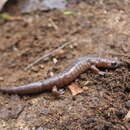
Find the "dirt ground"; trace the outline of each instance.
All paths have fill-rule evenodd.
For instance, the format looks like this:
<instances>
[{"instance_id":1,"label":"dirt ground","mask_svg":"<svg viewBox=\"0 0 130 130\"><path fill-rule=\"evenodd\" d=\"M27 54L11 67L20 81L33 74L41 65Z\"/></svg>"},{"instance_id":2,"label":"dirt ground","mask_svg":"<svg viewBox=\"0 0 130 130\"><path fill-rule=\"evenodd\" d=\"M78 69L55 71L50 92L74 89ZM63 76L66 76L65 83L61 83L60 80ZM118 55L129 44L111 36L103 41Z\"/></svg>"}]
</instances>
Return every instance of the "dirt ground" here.
<instances>
[{"instance_id":1,"label":"dirt ground","mask_svg":"<svg viewBox=\"0 0 130 130\"><path fill-rule=\"evenodd\" d=\"M8 87L17 86L28 83L45 79L60 72L64 71L67 67L75 59L82 56L95 56L116 57L126 63L130 63L130 5L129 1L121 0L110 0L106 2L98 2L93 1L85 1L76 5L72 5L65 10L75 12L69 15L68 15L62 10L55 10L47 12L37 12L30 14L22 15L20 20L12 20L6 21L0 20L0 87ZM104 71L108 71L105 76L101 76L90 71L88 71L80 75L73 83L77 84L81 87L85 87L86 91L73 97L67 87L61 89L62 93L59 99L55 99L51 92L44 92L41 94L29 96L24 96L22 97L15 95L0 94L0 129L3 130L24 130L48 130L128 130L130 127L130 122L123 119L130 109L129 101L130 103L130 66L128 65L120 67L115 70L109 70L105 69ZM27 70L26 67L40 57L66 43L70 43L66 47Z\"/></svg>"}]
</instances>

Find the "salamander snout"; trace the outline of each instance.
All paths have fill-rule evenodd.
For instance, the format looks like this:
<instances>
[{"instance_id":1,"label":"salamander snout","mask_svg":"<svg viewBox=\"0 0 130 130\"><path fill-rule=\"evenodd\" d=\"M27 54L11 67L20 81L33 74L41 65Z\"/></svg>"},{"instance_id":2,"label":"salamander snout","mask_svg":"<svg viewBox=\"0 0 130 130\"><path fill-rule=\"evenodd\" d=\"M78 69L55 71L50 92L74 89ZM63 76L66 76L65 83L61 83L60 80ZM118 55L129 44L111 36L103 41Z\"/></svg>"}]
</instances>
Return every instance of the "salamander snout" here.
<instances>
[{"instance_id":1,"label":"salamander snout","mask_svg":"<svg viewBox=\"0 0 130 130\"><path fill-rule=\"evenodd\" d=\"M108 68L116 68L120 66L120 62L116 60L106 59L104 60L103 58L103 60L97 63L96 66L96 67L100 67L99 68L101 67Z\"/></svg>"}]
</instances>

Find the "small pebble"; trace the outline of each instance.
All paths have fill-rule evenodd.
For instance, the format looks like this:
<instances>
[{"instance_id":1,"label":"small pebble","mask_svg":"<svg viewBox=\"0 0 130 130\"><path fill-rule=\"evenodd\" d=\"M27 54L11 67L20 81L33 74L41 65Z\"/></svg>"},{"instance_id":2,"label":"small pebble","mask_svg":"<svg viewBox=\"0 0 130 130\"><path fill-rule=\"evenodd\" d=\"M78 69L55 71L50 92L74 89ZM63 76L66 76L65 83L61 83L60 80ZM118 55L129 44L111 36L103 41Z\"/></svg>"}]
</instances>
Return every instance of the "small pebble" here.
<instances>
[{"instance_id":1,"label":"small pebble","mask_svg":"<svg viewBox=\"0 0 130 130\"><path fill-rule=\"evenodd\" d=\"M2 77L0 77L0 81L3 81L5 79Z\"/></svg>"},{"instance_id":2,"label":"small pebble","mask_svg":"<svg viewBox=\"0 0 130 130\"><path fill-rule=\"evenodd\" d=\"M58 61L56 58L53 58L53 62L55 65Z\"/></svg>"},{"instance_id":3,"label":"small pebble","mask_svg":"<svg viewBox=\"0 0 130 130\"><path fill-rule=\"evenodd\" d=\"M44 69L44 65L40 65L40 68L43 69Z\"/></svg>"},{"instance_id":4,"label":"small pebble","mask_svg":"<svg viewBox=\"0 0 130 130\"><path fill-rule=\"evenodd\" d=\"M55 75L53 74L55 73L51 72L48 74L52 77Z\"/></svg>"},{"instance_id":5,"label":"small pebble","mask_svg":"<svg viewBox=\"0 0 130 130\"><path fill-rule=\"evenodd\" d=\"M129 99L126 103L126 107L130 108L130 101Z\"/></svg>"},{"instance_id":6,"label":"small pebble","mask_svg":"<svg viewBox=\"0 0 130 130\"><path fill-rule=\"evenodd\" d=\"M88 91L90 89L87 87L83 87L83 90Z\"/></svg>"},{"instance_id":7,"label":"small pebble","mask_svg":"<svg viewBox=\"0 0 130 130\"><path fill-rule=\"evenodd\" d=\"M130 99L130 92L128 95L128 99Z\"/></svg>"},{"instance_id":8,"label":"small pebble","mask_svg":"<svg viewBox=\"0 0 130 130\"><path fill-rule=\"evenodd\" d=\"M73 45L69 45L69 48L73 49L75 47Z\"/></svg>"},{"instance_id":9,"label":"small pebble","mask_svg":"<svg viewBox=\"0 0 130 130\"><path fill-rule=\"evenodd\" d=\"M41 127L39 127L35 130L45 130Z\"/></svg>"},{"instance_id":10,"label":"small pebble","mask_svg":"<svg viewBox=\"0 0 130 130\"><path fill-rule=\"evenodd\" d=\"M32 67L32 71L37 73L39 71L38 67Z\"/></svg>"}]
</instances>

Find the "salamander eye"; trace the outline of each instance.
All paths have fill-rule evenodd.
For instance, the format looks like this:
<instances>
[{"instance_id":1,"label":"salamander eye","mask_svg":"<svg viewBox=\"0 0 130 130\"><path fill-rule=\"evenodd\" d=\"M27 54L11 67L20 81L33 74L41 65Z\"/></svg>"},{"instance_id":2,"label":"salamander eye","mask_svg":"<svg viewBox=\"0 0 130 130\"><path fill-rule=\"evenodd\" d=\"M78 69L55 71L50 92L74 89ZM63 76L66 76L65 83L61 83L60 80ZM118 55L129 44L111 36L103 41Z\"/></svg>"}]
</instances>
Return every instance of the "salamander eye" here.
<instances>
[{"instance_id":1,"label":"salamander eye","mask_svg":"<svg viewBox=\"0 0 130 130\"><path fill-rule=\"evenodd\" d=\"M111 62L111 66L114 68L118 66L119 65L115 62L113 62L112 64Z\"/></svg>"}]
</instances>

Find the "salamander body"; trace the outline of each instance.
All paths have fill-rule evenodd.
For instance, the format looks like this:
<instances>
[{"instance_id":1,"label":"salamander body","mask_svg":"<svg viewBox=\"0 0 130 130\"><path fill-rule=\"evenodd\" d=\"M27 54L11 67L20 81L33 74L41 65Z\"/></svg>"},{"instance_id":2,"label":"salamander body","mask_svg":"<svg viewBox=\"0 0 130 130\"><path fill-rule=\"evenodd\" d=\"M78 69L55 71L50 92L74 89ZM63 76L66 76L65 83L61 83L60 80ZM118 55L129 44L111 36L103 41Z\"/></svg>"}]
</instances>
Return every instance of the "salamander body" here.
<instances>
[{"instance_id":1,"label":"salamander body","mask_svg":"<svg viewBox=\"0 0 130 130\"><path fill-rule=\"evenodd\" d=\"M99 73L100 75L104 75L105 72L100 71L98 68L102 67L103 68L117 68L121 63L120 61L113 59L104 58L98 57L89 57L85 56L80 58L70 66L67 70L62 73L61 73L56 76L49 78L45 80L40 81L31 83L24 85L16 87L2 88L0 88L0 92L11 94L16 94L20 95L33 94L40 93L47 90L53 90L51 89L55 86L58 88L62 87L70 83L77 78L80 74L89 69L90 69L95 72Z\"/></svg>"}]
</instances>

